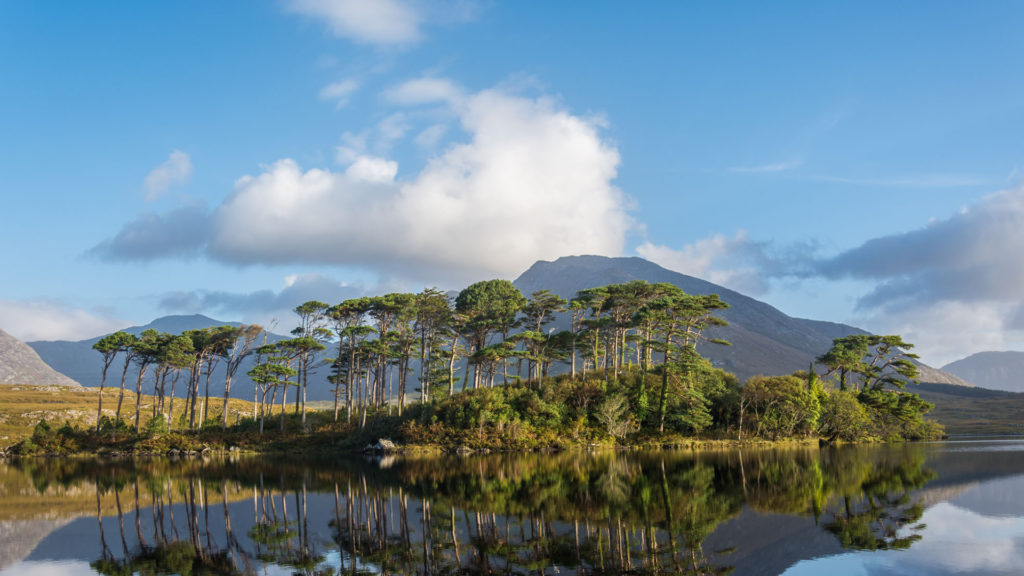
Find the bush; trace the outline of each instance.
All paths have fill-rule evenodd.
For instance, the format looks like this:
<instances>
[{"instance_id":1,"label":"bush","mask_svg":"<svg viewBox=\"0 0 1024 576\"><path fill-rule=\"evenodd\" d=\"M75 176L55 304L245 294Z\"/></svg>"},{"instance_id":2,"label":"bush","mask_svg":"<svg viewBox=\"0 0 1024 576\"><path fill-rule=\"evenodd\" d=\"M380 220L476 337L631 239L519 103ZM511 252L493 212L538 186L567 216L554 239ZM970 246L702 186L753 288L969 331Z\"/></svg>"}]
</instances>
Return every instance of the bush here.
<instances>
[{"instance_id":1,"label":"bush","mask_svg":"<svg viewBox=\"0 0 1024 576\"><path fill-rule=\"evenodd\" d=\"M865 439L869 436L871 427L871 419L869 413L854 393L849 391L834 390L824 397L819 422L819 433L831 441L840 440L853 442Z\"/></svg>"},{"instance_id":2,"label":"bush","mask_svg":"<svg viewBox=\"0 0 1024 576\"><path fill-rule=\"evenodd\" d=\"M159 414L155 417L150 419L146 424L144 430L146 435L150 437L160 434L168 433L169 429L168 423L163 414Z\"/></svg>"},{"instance_id":3,"label":"bush","mask_svg":"<svg viewBox=\"0 0 1024 576\"><path fill-rule=\"evenodd\" d=\"M31 438L34 443L42 445L48 444L55 437L53 430L45 420L41 420L35 427Z\"/></svg>"}]
</instances>

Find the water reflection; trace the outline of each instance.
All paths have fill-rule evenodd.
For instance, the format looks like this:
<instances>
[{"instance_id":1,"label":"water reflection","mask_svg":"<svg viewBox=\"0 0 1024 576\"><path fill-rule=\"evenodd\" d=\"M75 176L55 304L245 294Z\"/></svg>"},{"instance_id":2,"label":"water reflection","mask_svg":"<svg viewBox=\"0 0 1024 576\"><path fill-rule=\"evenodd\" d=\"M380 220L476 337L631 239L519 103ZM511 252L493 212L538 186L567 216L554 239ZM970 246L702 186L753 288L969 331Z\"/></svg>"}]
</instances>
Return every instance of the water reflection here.
<instances>
[{"instance_id":1,"label":"water reflection","mask_svg":"<svg viewBox=\"0 0 1024 576\"><path fill-rule=\"evenodd\" d=\"M134 461L30 460L0 466L0 489L5 496L0 515L15 514L17 503L5 497L15 492L22 502L60 500L70 513L89 517L93 543L82 552L63 551L60 528L40 542L35 555L67 558L88 554L91 568L98 574L555 574L675 574L778 573L800 558L784 559L779 567L751 559L770 547L776 556L790 553L787 544L796 544L804 558L847 550L879 551L911 548L928 532L921 520L927 504L925 488L937 478L932 466L934 447L913 445L893 449L751 450L698 454L669 452L532 455L494 455L465 458L400 458L377 462L358 459L317 462L260 459L167 461L161 459ZM801 542L786 543L790 524L818 536ZM770 529L749 529L758 521Z\"/></svg>"}]
</instances>

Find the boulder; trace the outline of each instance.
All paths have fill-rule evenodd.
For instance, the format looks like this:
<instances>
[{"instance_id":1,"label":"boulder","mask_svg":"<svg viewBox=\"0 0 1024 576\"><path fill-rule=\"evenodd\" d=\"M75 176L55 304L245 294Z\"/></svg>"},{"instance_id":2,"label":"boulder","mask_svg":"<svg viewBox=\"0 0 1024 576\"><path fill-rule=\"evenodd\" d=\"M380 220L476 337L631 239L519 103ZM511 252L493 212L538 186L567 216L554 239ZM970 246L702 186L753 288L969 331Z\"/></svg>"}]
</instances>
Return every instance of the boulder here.
<instances>
[{"instance_id":1,"label":"boulder","mask_svg":"<svg viewBox=\"0 0 1024 576\"><path fill-rule=\"evenodd\" d=\"M392 452L397 450L397 445L391 440L381 438L374 444L369 444L362 450L365 452Z\"/></svg>"}]
</instances>

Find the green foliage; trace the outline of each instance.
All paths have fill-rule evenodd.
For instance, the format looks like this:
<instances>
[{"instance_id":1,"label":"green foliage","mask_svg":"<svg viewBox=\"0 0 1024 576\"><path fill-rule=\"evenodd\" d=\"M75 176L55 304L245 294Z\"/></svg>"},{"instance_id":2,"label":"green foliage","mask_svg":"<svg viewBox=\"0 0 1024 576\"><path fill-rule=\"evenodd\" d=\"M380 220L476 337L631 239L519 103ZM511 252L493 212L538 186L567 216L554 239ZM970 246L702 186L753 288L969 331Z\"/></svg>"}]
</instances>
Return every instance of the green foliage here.
<instances>
[{"instance_id":1,"label":"green foliage","mask_svg":"<svg viewBox=\"0 0 1024 576\"><path fill-rule=\"evenodd\" d=\"M633 420L628 416L629 404L627 397L621 393L607 396L603 402L598 406L595 417L607 433L614 438L619 439L625 437L633 426Z\"/></svg>"},{"instance_id":2,"label":"green foliage","mask_svg":"<svg viewBox=\"0 0 1024 576\"><path fill-rule=\"evenodd\" d=\"M52 440L55 435L53 430L45 420L40 420L34 428L33 433L31 437L34 442L38 444L45 444Z\"/></svg>"},{"instance_id":3,"label":"green foliage","mask_svg":"<svg viewBox=\"0 0 1024 576\"><path fill-rule=\"evenodd\" d=\"M163 414L158 414L157 416L150 419L146 424L144 428L144 433L148 436L154 436L160 434L166 434L169 430L169 425Z\"/></svg>"},{"instance_id":4,"label":"green foliage","mask_svg":"<svg viewBox=\"0 0 1024 576\"><path fill-rule=\"evenodd\" d=\"M743 394L750 413L749 424L758 436L776 438L810 434L817 428L820 412L819 397L807 388L803 380L795 376L759 377L750 378L744 388Z\"/></svg>"},{"instance_id":5,"label":"green foliage","mask_svg":"<svg viewBox=\"0 0 1024 576\"><path fill-rule=\"evenodd\" d=\"M871 434L871 418L867 410L854 393L847 390L836 390L824 396L818 431L821 436L832 441L841 440L849 442L854 442L866 439Z\"/></svg>"}]
</instances>

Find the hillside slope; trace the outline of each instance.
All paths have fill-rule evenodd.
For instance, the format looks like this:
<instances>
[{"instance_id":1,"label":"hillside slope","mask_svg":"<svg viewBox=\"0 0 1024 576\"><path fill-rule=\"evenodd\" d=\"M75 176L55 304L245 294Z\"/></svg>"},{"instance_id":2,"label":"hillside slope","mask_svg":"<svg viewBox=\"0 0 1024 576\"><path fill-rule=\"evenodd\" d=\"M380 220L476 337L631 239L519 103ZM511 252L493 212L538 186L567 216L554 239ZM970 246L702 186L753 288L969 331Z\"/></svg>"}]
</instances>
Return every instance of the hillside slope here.
<instances>
[{"instance_id":1,"label":"hillside slope","mask_svg":"<svg viewBox=\"0 0 1024 576\"><path fill-rule=\"evenodd\" d=\"M1024 352L1010 351L994 351L977 353L944 366L943 370L952 373L977 385L985 388L1015 392L1024 392Z\"/></svg>"},{"instance_id":2,"label":"hillside slope","mask_svg":"<svg viewBox=\"0 0 1024 576\"><path fill-rule=\"evenodd\" d=\"M71 386L79 388L80 384L46 364L34 349L0 329L0 384L5 385Z\"/></svg>"},{"instance_id":3,"label":"hillside slope","mask_svg":"<svg viewBox=\"0 0 1024 576\"><path fill-rule=\"evenodd\" d=\"M563 297L570 298L583 289L636 280L671 283L691 294L717 294L731 306L720 315L729 322L729 326L710 330L709 335L727 340L733 344L728 347L711 344L702 344L698 350L719 367L736 374L743 380L757 374L785 374L807 368L812 361L831 347L833 338L854 334L867 334L864 330L843 324L790 317L770 305L708 281L671 271L639 257L615 258L596 256L572 256L560 258L552 262L538 261L515 281L516 286L527 296L534 291L546 288ZM969 386L966 381L920 363L922 381Z\"/></svg>"}]
</instances>

